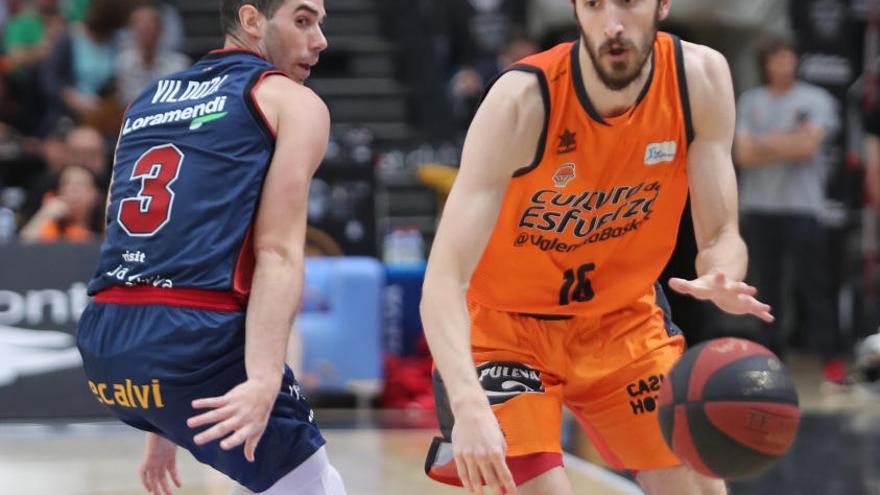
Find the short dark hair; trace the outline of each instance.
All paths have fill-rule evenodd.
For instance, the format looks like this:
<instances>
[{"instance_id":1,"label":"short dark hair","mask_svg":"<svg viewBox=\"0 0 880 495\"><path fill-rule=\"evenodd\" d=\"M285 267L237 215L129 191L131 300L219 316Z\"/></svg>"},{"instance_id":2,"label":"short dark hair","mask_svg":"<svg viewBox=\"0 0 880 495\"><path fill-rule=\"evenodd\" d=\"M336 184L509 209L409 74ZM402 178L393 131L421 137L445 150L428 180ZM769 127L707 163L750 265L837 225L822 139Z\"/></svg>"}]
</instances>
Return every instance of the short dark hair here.
<instances>
[{"instance_id":1,"label":"short dark hair","mask_svg":"<svg viewBox=\"0 0 880 495\"><path fill-rule=\"evenodd\" d=\"M797 46L795 41L789 37L777 35L763 37L759 43L756 51L757 59L762 77L766 78L766 66L771 56L783 51L789 51L793 53L797 56L798 52Z\"/></svg>"},{"instance_id":2,"label":"short dark hair","mask_svg":"<svg viewBox=\"0 0 880 495\"><path fill-rule=\"evenodd\" d=\"M277 10L283 5L286 0L221 0L221 5L220 9L222 28L225 35L233 32L240 26L239 17L239 11L243 5L252 5L267 18L273 17Z\"/></svg>"}]
</instances>

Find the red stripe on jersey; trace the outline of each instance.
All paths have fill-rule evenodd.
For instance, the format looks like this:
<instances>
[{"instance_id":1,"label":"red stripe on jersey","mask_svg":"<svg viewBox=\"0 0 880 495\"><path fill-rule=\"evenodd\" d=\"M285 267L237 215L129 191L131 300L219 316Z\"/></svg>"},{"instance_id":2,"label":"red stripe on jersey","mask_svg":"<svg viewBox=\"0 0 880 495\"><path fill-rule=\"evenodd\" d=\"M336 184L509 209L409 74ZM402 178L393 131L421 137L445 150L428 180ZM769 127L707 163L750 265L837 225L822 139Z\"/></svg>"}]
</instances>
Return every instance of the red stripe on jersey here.
<instances>
[{"instance_id":1,"label":"red stripe on jersey","mask_svg":"<svg viewBox=\"0 0 880 495\"><path fill-rule=\"evenodd\" d=\"M234 271L232 291L235 296L242 306L246 305L247 300L251 289L255 266L255 255L253 243L253 235L254 227L252 223L248 229L241 247Z\"/></svg>"},{"instance_id":2,"label":"red stripe on jersey","mask_svg":"<svg viewBox=\"0 0 880 495\"><path fill-rule=\"evenodd\" d=\"M243 309L240 300L234 293L227 291L217 291L189 288L164 288L149 286L137 286L129 287L115 286L99 292L94 297L94 302L130 305L147 305L154 304L208 310L216 311L237 312Z\"/></svg>"}]
</instances>

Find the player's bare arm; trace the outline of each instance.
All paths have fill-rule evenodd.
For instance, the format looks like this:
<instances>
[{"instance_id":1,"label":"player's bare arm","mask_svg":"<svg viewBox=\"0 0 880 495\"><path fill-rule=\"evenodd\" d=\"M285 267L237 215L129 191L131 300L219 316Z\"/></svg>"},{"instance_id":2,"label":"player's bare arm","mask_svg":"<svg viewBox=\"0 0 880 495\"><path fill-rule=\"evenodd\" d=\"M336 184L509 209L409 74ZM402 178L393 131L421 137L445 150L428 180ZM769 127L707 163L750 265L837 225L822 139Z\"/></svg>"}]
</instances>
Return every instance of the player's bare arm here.
<instances>
[{"instance_id":1,"label":"player's bare arm","mask_svg":"<svg viewBox=\"0 0 880 495\"><path fill-rule=\"evenodd\" d=\"M769 307L755 299L756 290L742 281L745 276L748 259L747 250L738 228L737 184L731 156L736 116L732 80L726 60L718 52L699 45L684 43L684 58L695 135L688 152L688 175L694 227L698 248L696 263L698 279L691 281L672 279L669 285L675 290L702 299L710 300L723 310L733 314L751 314L769 322L773 319Z\"/></svg>"},{"instance_id":2,"label":"player's bare arm","mask_svg":"<svg viewBox=\"0 0 880 495\"><path fill-rule=\"evenodd\" d=\"M304 247L309 183L325 152L329 134L329 114L325 105L312 91L282 76L270 76L257 89L256 98L269 123L277 132L276 148L264 185L254 230L254 246L256 262L252 291L248 306L246 325L245 363L248 380L223 396L194 401L193 407L211 410L188 420L188 426L215 425L195 437L196 444L202 444L222 438L221 447L228 450L245 443L245 457L253 462L256 446L263 432L280 386L288 337L295 310L301 295L303 280Z\"/></svg>"},{"instance_id":3,"label":"player's bare arm","mask_svg":"<svg viewBox=\"0 0 880 495\"><path fill-rule=\"evenodd\" d=\"M459 174L449 196L432 250L425 278L421 312L427 338L434 358L445 385L456 421L453 437L457 468L466 488L475 493L481 493L481 475L492 492L501 493L502 486L509 494L516 490L506 465L504 440L486 397L478 382L471 356L470 323L465 298L468 283L494 228L508 182L515 171L528 165L534 157L542 128L544 109L535 75L512 71L501 77L489 93L475 116L465 141Z\"/></svg>"}]
</instances>

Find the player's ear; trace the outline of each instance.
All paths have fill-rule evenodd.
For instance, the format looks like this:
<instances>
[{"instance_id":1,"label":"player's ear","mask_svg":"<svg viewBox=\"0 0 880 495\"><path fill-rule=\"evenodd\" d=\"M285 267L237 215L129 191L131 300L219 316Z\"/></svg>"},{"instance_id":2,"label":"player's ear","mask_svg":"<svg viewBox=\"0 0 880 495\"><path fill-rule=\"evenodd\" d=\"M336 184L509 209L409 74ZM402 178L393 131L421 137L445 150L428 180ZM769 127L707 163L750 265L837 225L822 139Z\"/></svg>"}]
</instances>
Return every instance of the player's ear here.
<instances>
[{"instance_id":1,"label":"player's ear","mask_svg":"<svg viewBox=\"0 0 880 495\"><path fill-rule=\"evenodd\" d=\"M672 0L658 0L657 15L657 21L663 21L668 17L671 6Z\"/></svg>"},{"instance_id":2,"label":"player's ear","mask_svg":"<svg viewBox=\"0 0 880 495\"><path fill-rule=\"evenodd\" d=\"M265 19L261 12L254 6L250 4L244 4L239 10L239 22L243 31L250 36L261 38L263 26Z\"/></svg>"}]
</instances>

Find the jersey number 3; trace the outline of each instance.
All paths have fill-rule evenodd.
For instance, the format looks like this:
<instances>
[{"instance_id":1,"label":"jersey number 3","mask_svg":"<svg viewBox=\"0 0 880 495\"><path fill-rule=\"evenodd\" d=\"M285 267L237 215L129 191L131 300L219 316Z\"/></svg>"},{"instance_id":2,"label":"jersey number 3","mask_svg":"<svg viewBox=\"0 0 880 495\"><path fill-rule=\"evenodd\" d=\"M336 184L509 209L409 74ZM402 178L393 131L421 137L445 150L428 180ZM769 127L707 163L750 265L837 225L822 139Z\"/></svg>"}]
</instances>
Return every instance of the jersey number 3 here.
<instances>
[{"instance_id":1,"label":"jersey number 3","mask_svg":"<svg viewBox=\"0 0 880 495\"><path fill-rule=\"evenodd\" d=\"M141 156L135 164L129 180L135 181L139 180L141 184L138 194L134 197L123 199L120 204L117 221L127 234L134 237L146 237L154 235L170 220L175 194L171 187L178 177L184 156L178 148L170 143L152 148Z\"/></svg>"},{"instance_id":2,"label":"jersey number 3","mask_svg":"<svg viewBox=\"0 0 880 495\"><path fill-rule=\"evenodd\" d=\"M569 269L564 272L564 280L560 289L559 300L559 305L568 305L573 300L577 302L585 302L591 300L595 295L590 281L587 274L595 269L595 264L590 263L581 266L576 269Z\"/></svg>"}]
</instances>

